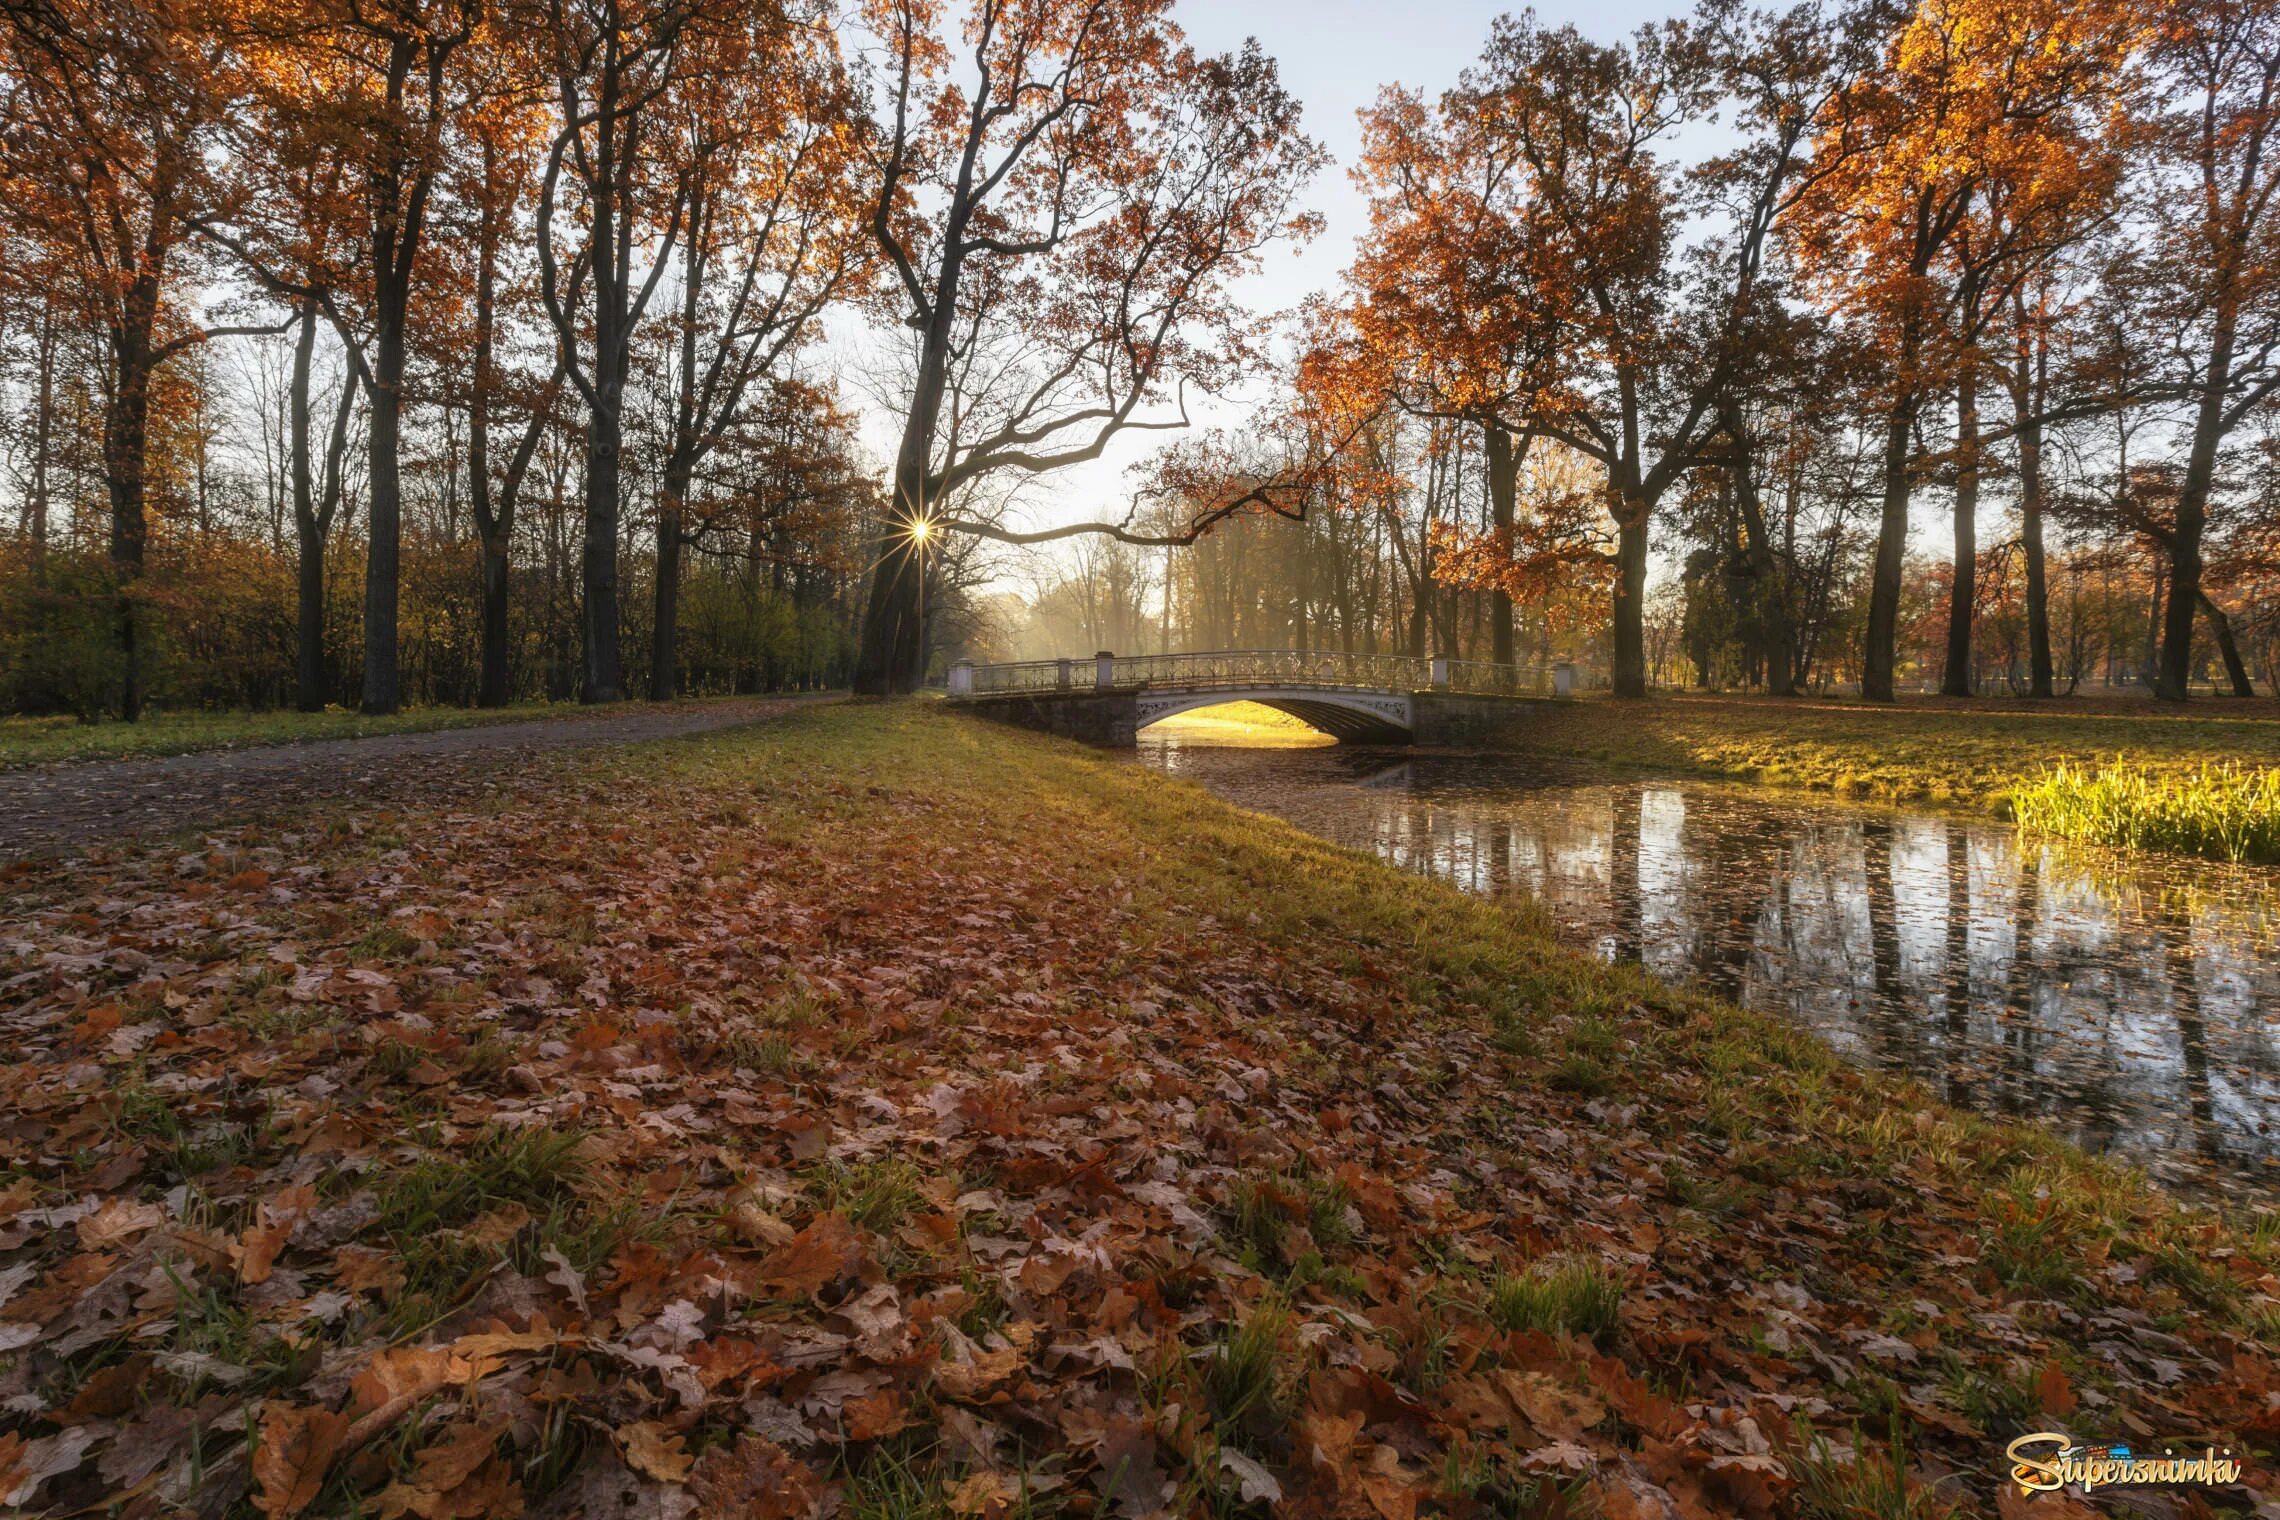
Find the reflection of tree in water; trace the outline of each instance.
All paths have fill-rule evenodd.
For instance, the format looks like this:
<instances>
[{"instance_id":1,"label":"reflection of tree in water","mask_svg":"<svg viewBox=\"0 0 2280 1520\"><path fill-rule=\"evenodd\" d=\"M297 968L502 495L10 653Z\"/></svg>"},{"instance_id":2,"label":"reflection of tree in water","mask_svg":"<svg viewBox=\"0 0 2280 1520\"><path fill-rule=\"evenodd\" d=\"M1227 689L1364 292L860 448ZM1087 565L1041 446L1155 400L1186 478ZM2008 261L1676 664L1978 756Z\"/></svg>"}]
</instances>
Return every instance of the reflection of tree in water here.
<instances>
[{"instance_id":1,"label":"reflection of tree in water","mask_svg":"<svg viewBox=\"0 0 2280 1520\"><path fill-rule=\"evenodd\" d=\"M1612 798L1612 825L1610 841L1610 902L1614 944L1613 958L1617 963L1636 964L1644 959L1644 907L1640 881L1641 829L1641 795L1635 787L1620 787Z\"/></svg>"},{"instance_id":2,"label":"reflection of tree in water","mask_svg":"<svg viewBox=\"0 0 2280 1520\"><path fill-rule=\"evenodd\" d=\"M1968 843L1961 827L1951 824L1945 832L1947 894L1944 941L1945 977L1942 991L1946 1056L1943 1066L1943 1097L1960 1106L1970 1106L1973 1091L1969 1051L1974 1042L1971 1026L1973 998L1970 934L1972 920L1971 877Z\"/></svg>"},{"instance_id":3,"label":"reflection of tree in water","mask_svg":"<svg viewBox=\"0 0 2280 1520\"><path fill-rule=\"evenodd\" d=\"M2220 1161L2234 1177L2280 1153L2280 1135L2261 1134L2263 1114L2280 1102L2280 958L2273 946L2280 876L2250 869L2128 860L2101 876L2065 852L2021 848L2009 829L1691 784L1561 783L1497 763L1418 755L1403 773L1320 749L1183 761L1179 770L1238 801L1478 891L1530 890L1578 940L1821 1030L1853 1060L1922 1074L1952 1103L2048 1120L2089 1147L2120 1149L2171 1173ZM2163 904L2163 887L2190 884L2190 905Z\"/></svg>"}]
</instances>

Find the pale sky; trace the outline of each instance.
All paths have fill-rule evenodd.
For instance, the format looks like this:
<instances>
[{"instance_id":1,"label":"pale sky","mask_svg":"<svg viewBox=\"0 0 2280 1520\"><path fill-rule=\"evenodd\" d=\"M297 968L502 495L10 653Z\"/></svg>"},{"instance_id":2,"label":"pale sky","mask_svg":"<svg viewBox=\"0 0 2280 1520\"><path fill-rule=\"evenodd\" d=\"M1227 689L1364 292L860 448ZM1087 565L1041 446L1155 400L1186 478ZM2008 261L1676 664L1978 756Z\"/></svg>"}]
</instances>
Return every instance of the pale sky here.
<instances>
[{"instance_id":1,"label":"pale sky","mask_svg":"<svg viewBox=\"0 0 2280 1520\"><path fill-rule=\"evenodd\" d=\"M1356 112L1372 103L1383 85L1398 83L1437 94L1480 54L1494 18L1523 7L1484 0L1241 0L1183 0L1175 15L1199 50L1232 51L1253 35L1278 62L1284 83L1304 104L1306 129L1336 160L1313 181L1307 200L1325 218L1324 232L1302 251L1272 250L1263 273L1244 287L1255 307L1272 310L1295 307L1310 293L1334 289L1366 224L1366 202L1347 177L1361 146ZM1035 528L1093 516L1119 517L1128 500L1125 468L1162 445L1165 434L1128 435L1099 462L1058 472L1023 495L1016 526ZM1685 8L1685 0L1661 4L1637 0L1546 0L1536 11L1550 25L1572 22L1596 40L1615 40L1649 20ZM895 423L867 405L866 440L883 462L892 458Z\"/></svg>"}]
</instances>

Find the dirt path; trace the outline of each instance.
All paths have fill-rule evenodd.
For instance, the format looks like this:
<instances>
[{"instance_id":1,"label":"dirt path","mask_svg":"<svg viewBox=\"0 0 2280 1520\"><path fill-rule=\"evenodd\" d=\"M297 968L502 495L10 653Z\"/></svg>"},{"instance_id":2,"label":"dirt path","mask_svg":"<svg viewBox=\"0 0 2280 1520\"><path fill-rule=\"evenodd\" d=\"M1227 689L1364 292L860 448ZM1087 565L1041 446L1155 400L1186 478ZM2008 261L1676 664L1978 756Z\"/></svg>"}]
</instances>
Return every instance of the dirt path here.
<instances>
[{"instance_id":1,"label":"dirt path","mask_svg":"<svg viewBox=\"0 0 2280 1520\"><path fill-rule=\"evenodd\" d=\"M499 724L140 759L87 762L0 774L0 861L58 854L111 840L249 818L283 805L347 796L383 800L482 790L511 778L514 756L702 733L765 720L828 697L802 696L725 701L701 706Z\"/></svg>"}]
</instances>

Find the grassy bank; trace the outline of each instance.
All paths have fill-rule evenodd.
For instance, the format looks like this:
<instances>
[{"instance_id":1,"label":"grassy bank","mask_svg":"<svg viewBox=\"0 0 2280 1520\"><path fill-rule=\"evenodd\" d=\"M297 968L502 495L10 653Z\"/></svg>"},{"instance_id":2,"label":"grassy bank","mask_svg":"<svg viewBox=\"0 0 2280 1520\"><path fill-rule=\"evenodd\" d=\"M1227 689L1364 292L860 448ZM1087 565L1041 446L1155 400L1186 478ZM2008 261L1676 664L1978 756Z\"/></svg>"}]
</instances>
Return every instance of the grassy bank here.
<instances>
[{"instance_id":1,"label":"grassy bank","mask_svg":"<svg viewBox=\"0 0 2280 1520\"><path fill-rule=\"evenodd\" d=\"M2023 827L2096 844L2135 849L2161 849L2253 864L2280 864L2280 769L2244 770L2234 766L2210 767L2194 773L2157 776L2119 760L2097 771L2062 764L2011 795L2011 810Z\"/></svg>"},{"instance_id":2,"label":"grassy bank","mask_svg":"<svg viewBox=\"0 0 2280 1520\"><path fill-rule=\"evenodd\" d=\"M86 724L68 716L0 718L0 771L46 764L106 759L145 758L203 751L439 730L489 724L594 715L596 710L573 703L528 703L500 709L417 708L378 718L335 707L319 712L157 712L134 724L111 721ZM641 703L612 707L609 711L682 705Z\"/></svg>"},{"instance_id":3,"label":"grassy bank","mask_svg":"<svg viewBox=\"0 0 2280 1520\"><path fill-rule=\"evenodd\" d=\"M2174 709L2148 701L2013 703L1916 699L1893 705L1722 697L1659 696L1639 703L1597 699L1547 707L1541 722L1531 722L1524 743L1534 752L1609 766L1790 785L1889 801L1925 801L1993 809L2058 764L2093 770L2119 758L2157 778L2184 777L2211 766L2280 766L2280 704L2200 702Z\"/></svg>"},{"instance_id":4,"label":"grassy bank","mask_svg":"<svg viewBox=\"0 0 2280 1520\"><path fill-rule=\"evenodd\" d=\"M1841 1066L1807 1036L1561 951L1533 917L1398 873L1116 759L905 703L815 710L751 732L543 762L483 810L324 818L320 831L247 836L191 874L169 848L76 874L27 870L0 912L16 1006L0 1076L0 1365L16 1394L0 1424L0 1501L64 1513L104 1500L304 1513L697 1512L886 1520L1045 1515L1626 1515L1995 1513L2002 1442L2023 1430L2229 1440L2263 1482L2274 1437L2274 1239L2184 1211L2032 1130L1974 1120Z\"/></svg>"}]
</instances>

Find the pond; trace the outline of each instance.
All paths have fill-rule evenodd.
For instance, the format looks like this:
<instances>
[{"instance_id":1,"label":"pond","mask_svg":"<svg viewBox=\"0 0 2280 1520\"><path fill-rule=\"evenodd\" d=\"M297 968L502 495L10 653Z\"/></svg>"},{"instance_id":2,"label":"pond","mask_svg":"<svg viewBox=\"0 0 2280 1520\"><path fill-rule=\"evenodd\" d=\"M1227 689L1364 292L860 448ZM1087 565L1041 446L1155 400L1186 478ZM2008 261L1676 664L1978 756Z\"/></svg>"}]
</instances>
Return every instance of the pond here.
<instances>
[{"instance_id":1,"label":"pond","mask_svg":"<svg viewBox=\"0 0 2280 1520\"><path fill-rule=\"evenodd\" d=\"M1142 732L1142 761L1322 836L1484 894L1523 892L1539 900L1575 944L1810 1027L1850 1061L1916 1075L1955 1106L2041 1120L2087 1149L2117 1153L2184 1198L2238 1206L2280 1203L2280 871L2085 849L2023 838L2001 821L1836 802L1812 795L1693 780L1609 779L1501 757L1334 746L1308 732L1209 721Z\"/></svg>"}]
</instances>

